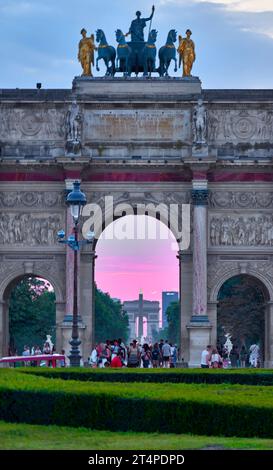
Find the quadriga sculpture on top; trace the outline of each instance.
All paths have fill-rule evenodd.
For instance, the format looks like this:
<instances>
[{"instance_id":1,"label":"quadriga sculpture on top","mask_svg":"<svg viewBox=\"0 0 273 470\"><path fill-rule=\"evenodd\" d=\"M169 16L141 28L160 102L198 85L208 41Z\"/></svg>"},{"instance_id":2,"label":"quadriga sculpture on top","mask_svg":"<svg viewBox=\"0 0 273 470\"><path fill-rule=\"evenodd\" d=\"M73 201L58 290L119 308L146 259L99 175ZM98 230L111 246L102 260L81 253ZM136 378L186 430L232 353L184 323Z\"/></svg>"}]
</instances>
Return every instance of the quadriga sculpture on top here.
<instances>
[{"instance_id":1,"label":"quadriga sculpture on top","mask_svg":"<svg viewBox=\"0 0 273 470\"><path fill-rule=\"evenodd\" d=\"M193 42L190 37L192 32L189 29L186 31L187 37L183 38L179 35L179 46L177 50L175 44L177 40L177 33L174 28L169 31L165 45L159 49L159 67L156 67L156 60L157 50L155 45L157 38L157 31L151 27L155 9L153 5L151 15L147 18L142 18L140 10L136 12L137 18L132 21L128 32L125 35L121 29L116 29L117 50L107 42L105 32L101 29L96 30L96 40L98 44L97 49L94 43L93 36L87 39L85 28L81 31L83 38L79 44L79 52L78 56L83 68L83 75L87 75L92 76L91 65L94 61L94 50L97 50L96 68L99 72L99 62L102 58L105 64L106 70L105 76L113 77L117 72L123 73L124 77L130 77L133 72L137 77L139 73L143 73L143 76L151 76L151 74L156 72L162 77L168 77L171 60L175 63L174 71L177 72L177 59L176 54L179 53L180 60L179 67L183 60L183 77L191 77L191 70L195 57L195 47ZM150 22L148 35L148 39L145 43L144 36L144 30L147 22ZM126 42L126 37L131 34L131 41Z\"/></svg>"}]
</instances>

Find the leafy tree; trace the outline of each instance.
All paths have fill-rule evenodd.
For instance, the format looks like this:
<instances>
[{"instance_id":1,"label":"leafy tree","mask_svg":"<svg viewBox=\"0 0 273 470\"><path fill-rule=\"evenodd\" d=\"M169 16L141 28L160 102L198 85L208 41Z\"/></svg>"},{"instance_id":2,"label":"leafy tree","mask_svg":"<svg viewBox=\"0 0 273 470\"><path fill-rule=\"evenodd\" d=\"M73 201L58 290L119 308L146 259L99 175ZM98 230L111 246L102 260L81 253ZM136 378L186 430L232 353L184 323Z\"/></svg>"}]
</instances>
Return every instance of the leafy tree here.
<instances>
[{"instance_id":1,"label":"leafy tree","mask_svg":"<svg viewBox=\"0 0 273 470\"><path fill-rule=\"evenodd\" d=\"M153 343L159 342L162 339L166 340L167 338L168 340L168 327L166 327L158 330L154 329L153 328L152 333Z\"/></svg>"},{"instance_id":2,"label":"leafy tree","mask_svg":"<svg viewBox=\"0 0 273 470\"><path fill-rule=\"evenodd\" d=\"M107 339L121 338L125 341L127 340L129 332L129 328L128 317L126 313L122 310L122 306L120 301L116 301L112 299L108 293L104 293L100 290L95 287L95 342L101 342Z\"/></svg>"},{"instance_id":3,"label":"leafy tree","mask_svg":"<svg viewBox=\"0 0 273 470\"><path fill-rule=\"evenodd\" d=\"M168 340L172 343L179 344L180 340L180 303L178 302L172 302L168 307L166 312L168 323Z\"/></svg>"},{"instance_id":4,"label":"leafy tree","mask_svg":"<svg viewBox=\"0 0 273 470\"><path fill-rule=\"evenodd\" d=\"M220 290L218 298L218 341L223 344L225 340L224 334L230 333L232 337L232 342L240 348L244 344L247 350L252 343L259 343L263 349L263 345L265 330L265 299L263 290L259 283L253 278L249 276L240 275L230 278L225 282Z\"/></svg>"},{"instance_id":5,"label":"leafy tree","mask_svg":"<svg viewBox=\"0 0 273 470\"><path fill-rule=\"evenodd\" d=\"M55 293L51 290L51 286L48 282L41 279L30 277L26 277L19 281L15 288L12 291L10 296L9 319L10 343L10 349L13 351L17 350L18 354L22 353L25 343L31 347L36 344L42 346L48 334L52 335L53 342L55 342L55 320L56 316L55 301Z\"/></svg>"}]
</instances>

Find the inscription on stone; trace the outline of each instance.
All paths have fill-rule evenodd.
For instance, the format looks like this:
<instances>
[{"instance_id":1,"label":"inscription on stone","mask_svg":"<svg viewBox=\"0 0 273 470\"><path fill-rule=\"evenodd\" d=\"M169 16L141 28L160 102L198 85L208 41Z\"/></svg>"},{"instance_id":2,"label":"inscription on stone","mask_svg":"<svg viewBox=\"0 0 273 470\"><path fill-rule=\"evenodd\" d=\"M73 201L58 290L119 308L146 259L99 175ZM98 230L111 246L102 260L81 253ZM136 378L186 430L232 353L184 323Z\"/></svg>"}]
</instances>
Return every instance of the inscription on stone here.
<instances>
[{"instance_id":1,"label":"inscription on stone","mask_svg":"<svg viewBox=\"0 0 273 470\"><path fill-rule=\"evenodd\" d=\"M122 110L118 111L102 111L98 112L86 112L84 124L84 138L86 141L91 140L99 140L103 139L125 141L132 140L190 140L191 136L190 115L190 111L181 111L177 112L167 111L155 112L139 110L141 111Z\"/></svg>"}]
</instances>

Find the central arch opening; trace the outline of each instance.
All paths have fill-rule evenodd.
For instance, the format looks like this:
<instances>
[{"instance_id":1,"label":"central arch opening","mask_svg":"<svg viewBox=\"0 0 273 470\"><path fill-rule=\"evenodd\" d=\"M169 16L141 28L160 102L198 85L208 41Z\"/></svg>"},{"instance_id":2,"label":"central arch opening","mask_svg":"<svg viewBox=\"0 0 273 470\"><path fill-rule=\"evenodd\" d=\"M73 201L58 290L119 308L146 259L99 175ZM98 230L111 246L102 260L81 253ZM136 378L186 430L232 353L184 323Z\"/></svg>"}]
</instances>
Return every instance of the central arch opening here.
<instances>
[{"instance_id":1,"label":"central arch opening","mask_svg":"<svg viewBox=\"0 0 273 470\"><path fill-rule=\"evenodd\" d=\"M259 346L260 362L261 366L265 360L266 342L266 312L269 295L265 285L258 279L250 275L245 274L241 274L232 277L225 281L221 287L218 294L217 323L217 341L219 349L222 350L229 334L233 348L230 358L232 366L236 367L241 365L243 353L245 350L245 359L246 365L250 365L249 361L250 347L255 344Z\"/></svg>"},{"instance_id":2,"label":"central arch opening","mask_svg":"<svg viewBox=\"0 0 273 470\"><path fill-rule=\"evenodd\" d=\"M170 229L162 222L153 217L146 215L128 215L118 219L107 226L96 244L96 252L97 256L95 278L97 288L101 291L110 295L121 307L123 312L127 314L128 330L125 339L128 343L137 337L138 341L153 343L159 340L163 331L162 292L177 292L177 300L179 296L179 264L177 258L178 244ZM103 320L98 318L101 314L96 308L95 313L95 340L102 341L113 339L113 335L106 327L104 337L98 335L99 324ZM180 316L180 311L176 309L175 314Z\"/></svg>"}]
</instances>

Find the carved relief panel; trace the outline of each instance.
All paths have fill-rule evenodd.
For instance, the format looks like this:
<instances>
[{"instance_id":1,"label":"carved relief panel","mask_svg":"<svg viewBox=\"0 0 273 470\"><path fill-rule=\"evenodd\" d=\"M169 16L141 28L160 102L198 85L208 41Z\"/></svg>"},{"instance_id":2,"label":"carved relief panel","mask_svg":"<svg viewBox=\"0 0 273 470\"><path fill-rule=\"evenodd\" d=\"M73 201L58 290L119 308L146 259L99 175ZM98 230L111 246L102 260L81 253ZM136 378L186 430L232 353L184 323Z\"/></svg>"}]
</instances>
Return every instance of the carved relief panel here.
<instances>
[{"instance_id":1,"label":"carved relief panel","mask_svg":"<svg viewBox=\"0 0 273 470\"><path fill-rule=\"evenodd\" d=\"M4 248L5 244L11 248L21 246L51 246L57 244L57 231L65 227L65 217L66 211L64 203L64 194L60 191L12 191L9 190L0 192L0 248Z\"/></svg>"},{"instance_id":2,"label":"carved relief panel","mask_svg":"<svg viewBox=\"0 0 273 470\"><path fill-rule=\"evenodd\" d=\"M35 107L31 108L8 107L5 105L0 105L0 139L4 141L11 141L15 139L26 140L60 140L64 138L65 134L65 110L57 109L55 108L43 109Z\"/></svg>"},{"instance_id":3,"label":"carved relief panel","mask_svg":"<svg viewBox=\"0 0 273 470\"><path fill-rule=\"evenodd\" d=\"M33 207L38 208L38 207L49 208L59 206L64 207L64 192L50 191L45 192L35 191L0 191L0 208L5 208L22 207L29 208Z\"/></svg>"},{"instance_id":4,"label":"carved relief panel","mask_svg":"<svg viewBox=\"0 0 273 470\"><path fill-rule=\"evenodd\" d=\"M59 213L48 213L12 212L2 212L0 215L0 245L11 245L12 247L20 245L34 246L38 245L51 246L57 244L57 231L64 227L64 217Z\"/></svg>"},{"instance_id":5,"label":"carved relief panel","mask_svg":"<svg viewBox=\"0 0 273 470\"><path fill-rule=\"evenodd\" d=\"M273 143L273 110L266 109L264 110L250 110L210 109L208 115L208 134L209 142L212 143L216 141L221 143L230 142L268 142Z\"/></svg>"},{"instance_id":6,"label":"carved relief panel","mask_svg":"<svg viewBox=\"0 0 273 470\"><path fill-rule=\"evenodd\" d=\"M209 208L221 208L225 209L234 208L241 208L262 209L273 208L273 192L271 191L218 191L209 191Z\"/></svg>"},{"instance_id":7,"label":"carved relief panel","mask_svg":"<svg viewBox=\"0 0 273 470\"><path fill-rule=\"evenodd\" d=\"M210 214L209 221L209 240L210 246L215 247L264 247L273 248L273 217L272 213L264 213L256 214L252 213L237 215L228 213L224 214Z\"/></svg>"}]
</instances>

